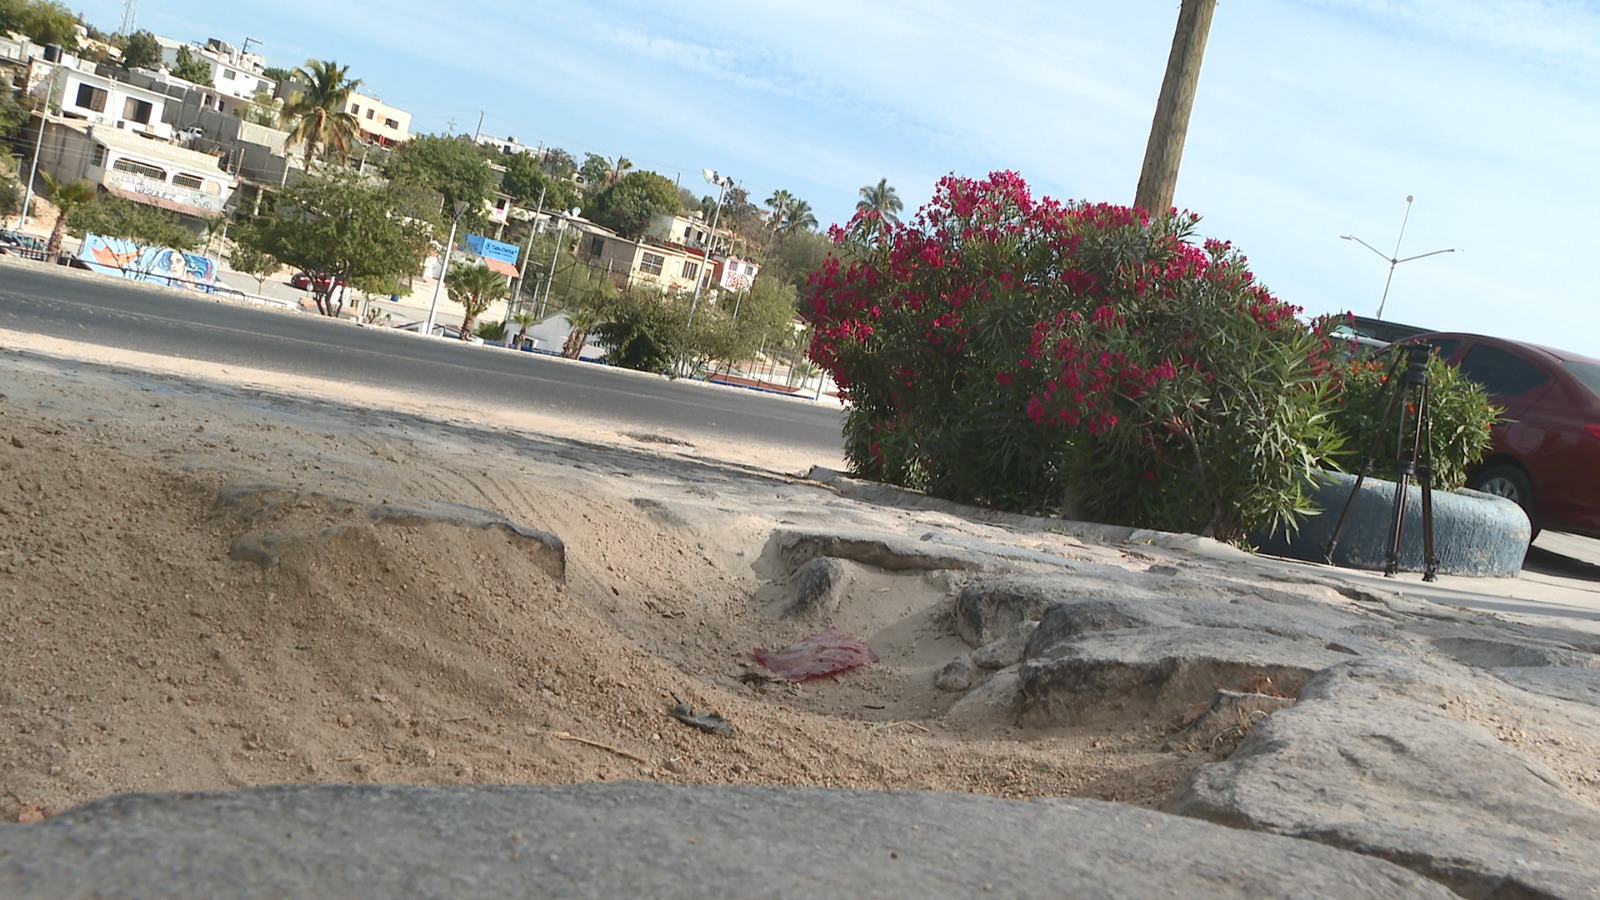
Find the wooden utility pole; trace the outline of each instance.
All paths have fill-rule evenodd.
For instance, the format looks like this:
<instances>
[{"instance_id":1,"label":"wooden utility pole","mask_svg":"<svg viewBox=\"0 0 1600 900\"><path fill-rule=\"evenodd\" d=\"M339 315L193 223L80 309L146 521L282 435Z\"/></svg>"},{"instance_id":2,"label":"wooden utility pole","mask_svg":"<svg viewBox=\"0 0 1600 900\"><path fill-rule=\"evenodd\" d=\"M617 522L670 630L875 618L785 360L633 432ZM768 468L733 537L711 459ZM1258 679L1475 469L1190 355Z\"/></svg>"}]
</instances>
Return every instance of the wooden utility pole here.
<instances>
[{"instance_id":1,"label":"wooden utility pole","mask_svg":"<svg viewBox=\"0 0 1600 900\"><path fill-rule=\"evenodd\" d=\"M1158 101L1134 204L1154 214L1162 214L1171 209L1190 115L1203 59L1204 50L1217 0L1183 0L1167 66Z\"/></svg>"}]
</instances>

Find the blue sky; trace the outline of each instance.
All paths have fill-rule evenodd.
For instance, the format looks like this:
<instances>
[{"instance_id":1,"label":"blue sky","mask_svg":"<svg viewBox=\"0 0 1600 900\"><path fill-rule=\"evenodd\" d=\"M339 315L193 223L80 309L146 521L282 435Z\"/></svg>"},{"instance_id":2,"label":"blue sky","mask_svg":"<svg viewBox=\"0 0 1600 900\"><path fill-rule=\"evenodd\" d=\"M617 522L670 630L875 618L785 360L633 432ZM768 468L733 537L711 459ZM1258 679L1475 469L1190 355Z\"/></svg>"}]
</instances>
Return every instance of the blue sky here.
<instances>
[{"instance_id":1,"label":"blue sky","mask_svg":"<svg viewBox=\"0 0 1600 900\"><path fill-rule=\"evenodd\" d=\"M471 5L403 0L137 0L136 25L184 41L255 39L271 64L291 67L313 57L346 63L367 91L413 113L415 132L474 131L482 112L484 133L629 159L705 194L704 167L734 177L758 202L780 187L810 202L823 224L849 218L860 187L886 177L913 212L942 175L1017 170L1040 195L1131 204L1179 6L1177 0L1022 0L978 5L960 0L810 0L804 3L479 0ZM1583 223L1600 208L1600 3L1589 0L1220 0L1212 26L1174 203L1203 215L1202 233L1235 242L1270 289L1309 312L1377 310L1409 194L1415 198L1398 257L1458 247L1459 251L1397 265L1384 317L1439 329L1481 331L1600 356L1600 305L1590 265L1600 258ZM106 31L121 25L119 0L80 0L73 7ZM1384 252L1339 239L1352 233Z\"/></svg>"}]
</instances>

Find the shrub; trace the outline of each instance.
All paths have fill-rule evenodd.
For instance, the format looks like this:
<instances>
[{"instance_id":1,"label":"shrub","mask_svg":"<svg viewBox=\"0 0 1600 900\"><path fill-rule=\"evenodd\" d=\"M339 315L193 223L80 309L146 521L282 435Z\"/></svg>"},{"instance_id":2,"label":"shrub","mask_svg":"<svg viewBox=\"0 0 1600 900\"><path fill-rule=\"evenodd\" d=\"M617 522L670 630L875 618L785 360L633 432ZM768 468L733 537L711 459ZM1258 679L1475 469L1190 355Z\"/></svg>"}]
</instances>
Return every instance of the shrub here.
<instances>
[{"instance_id":1,"label":"shrub","mask_svg":"<svg viewBox=\"0 0 1600 900\"><path fill-rule=\"evenodd\" d=\"M1226 242L1191 240L1198 218L1190 214L1151 217L1141 210L1111 205L1034 200L1015 173L997 173L982 181L947 177L909 225L890 225L866 212L833 233L838 252L811 276L805 314L815 329L809 356L831 373L846 400L845 453L857 474L964 501L1023 511L1058 512L1119 524L1203 533L1227 540L1312 512L1307 492L1312 472L1341 447L1326 402L1333 362L1326 343L1254 279L1241 256Z\"/></svg>"},{"instance_id":2,"label":"shrub","mask_svg":"<svg viewBox=\"0 0 1600 900\"><path fill-rule=\"evenodd\" d=\"M1432 487L1450 490L1464 485L1469 467L1481 458L1489 444L1491 427L1500 420L1499 413L1480 386L1434 355L1430 357L1427 369L1430 421L1427 446L1433 469ZM1370 455L1374 462L1370 475L1394 481L1398 474L1402 425L1398 409L1387 430L1381 447L1374 446L1380 424L1395 393L1384 394L1388 382L1396 374L1392 357L1380 356L1353 359L1335 373L1332 411L1334 423L1347 438L1347 452L1332 461L1339 470L1357 474ZM1406 441L1412 438L1417 409L1409 402L1405 411Z\"/></svg>"}]
</instances>

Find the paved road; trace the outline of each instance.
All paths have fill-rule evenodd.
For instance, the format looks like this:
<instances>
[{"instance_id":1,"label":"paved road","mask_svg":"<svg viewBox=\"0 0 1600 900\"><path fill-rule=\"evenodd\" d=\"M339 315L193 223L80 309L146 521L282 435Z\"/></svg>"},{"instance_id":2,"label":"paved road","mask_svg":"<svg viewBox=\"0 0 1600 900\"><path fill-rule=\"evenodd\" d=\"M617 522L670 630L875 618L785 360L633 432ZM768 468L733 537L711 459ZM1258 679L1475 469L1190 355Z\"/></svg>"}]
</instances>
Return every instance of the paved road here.
<instances>
[{"instance_id":1,"label":"paved road","mask_svg":"<svg viewBox=\"0 0 1600 900\"><path fill-rule=\"evenodd\" d=\"M440 398L499 404L557 416L579 415L627 424L633 429L658 429L745 441L767 441L833 459L839 454L842 415L837 406L746 391L716 389L587 364L577 365L530 354L473 346L326 319L313 315L266 310L171 291L130 285L85 273L42 266L6 265L0 268L0 328L193 360L287 372L306 372L345 383L411 390Z\"/></svg>"}]
</instances>

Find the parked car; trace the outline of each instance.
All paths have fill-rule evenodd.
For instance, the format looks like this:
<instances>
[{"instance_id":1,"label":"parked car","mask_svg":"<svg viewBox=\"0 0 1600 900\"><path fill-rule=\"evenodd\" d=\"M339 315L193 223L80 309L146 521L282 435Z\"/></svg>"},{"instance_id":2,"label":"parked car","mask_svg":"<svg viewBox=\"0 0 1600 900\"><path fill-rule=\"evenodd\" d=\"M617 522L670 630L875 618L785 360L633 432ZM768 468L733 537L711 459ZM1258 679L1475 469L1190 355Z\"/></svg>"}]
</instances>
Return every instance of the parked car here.
<instances>
[{"instance_id":1,"label":"parked car","mask_svg":"<svg viewBox=\"0 0 1600 900\"><path fill-rule=\"evenodd\" d=\"M338 287L343 287L345 283L341 280L335 282L333 276L322 274L314 276L302 271L294 274L290 280L290 285L295 288L305 290L311 290L314 286L317 291L326 292L331 284Z\"/></svg>"},{"instance_id":2,"label":"parked car","mask_svg":"<svg viewBox=\"0 0 1600 900\"><path fill-rule=\"evenodd\" d=\"M1528 515L1536 533L1545 528L1600 537L1600 360L1569 352L1515 341L1471 334L1433 332L1416 337L1433 345L1441 357L1482 386L1502 411L1505 421L1494 428L1490 447L1483 460L1469 471L1467 486L1516 501Z\"/></svg>"},{"instance_id":3,"label":"parked car","mask_svg":"<svg viewBox=\"0 0 1600 900\"><path fill-rule=\"evenodd\" d=\"M0 247L9 250L23 250L36 252L42 254L46 248L45 242L35 237L8 230L0 230Z\"/></svg>"}]
</instances>

